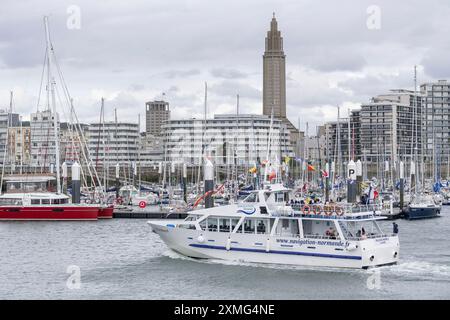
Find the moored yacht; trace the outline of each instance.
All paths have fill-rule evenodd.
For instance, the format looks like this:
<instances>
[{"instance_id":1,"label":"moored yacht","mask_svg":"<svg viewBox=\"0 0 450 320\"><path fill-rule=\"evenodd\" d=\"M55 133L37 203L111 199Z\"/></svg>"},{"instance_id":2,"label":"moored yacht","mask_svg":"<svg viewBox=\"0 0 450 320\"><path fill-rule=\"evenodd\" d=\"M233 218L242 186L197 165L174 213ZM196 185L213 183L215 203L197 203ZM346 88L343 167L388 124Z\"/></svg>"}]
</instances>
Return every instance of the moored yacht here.
<instances>
[{"instance_id":1,"label":"moored yacht","mask_svg":"<svg viewBox=\"0 0 450 320\"><path fill-rule=\"evenodd\" d=\"M300 210L294 210L289 204L289 190L280 184L269 184L263 189L253 191L239 204L197 210L191 213L183 222L176 224L169 224L161 222L149 222L152 228L171 249L183 255L195 258L207 258L261 263L352 268L364 268L394 264L399 260L399 240L397 234L387 234L382 231L377 222L382 219L376 206L316 204L303 206Z\"/></svg>"},{"instance_id":2,"label":"moored yacht","mask_svg":"<svg viewBox=\"0 0 450 320\"><path fill-rule=\"evenodd\" d=\"M96 220L100 215L109 216L109 212L108 208L94 204L71 204L68 196L64 194L54 192L52 184L56 178L50 175L33 176L29 175L27 176L19 176L5 177L6 192L0 195L0 220ZM104 212L100 211L108 210Z\"/></svg>"},{"instance_id":3,"label":"moored yacht","mask_svg":"<svg viewBox=\"0 0 450 320\"><path fill-rule=\"evenodd\" d=\"M413 198L410 204L409 204L407 212L405 214L405 218L411 220L416 219L420 219L438 217L440 213L441 207L440 205L436 203L432 195L428 194L416 194Z\"/></svg>"}]
</instances>

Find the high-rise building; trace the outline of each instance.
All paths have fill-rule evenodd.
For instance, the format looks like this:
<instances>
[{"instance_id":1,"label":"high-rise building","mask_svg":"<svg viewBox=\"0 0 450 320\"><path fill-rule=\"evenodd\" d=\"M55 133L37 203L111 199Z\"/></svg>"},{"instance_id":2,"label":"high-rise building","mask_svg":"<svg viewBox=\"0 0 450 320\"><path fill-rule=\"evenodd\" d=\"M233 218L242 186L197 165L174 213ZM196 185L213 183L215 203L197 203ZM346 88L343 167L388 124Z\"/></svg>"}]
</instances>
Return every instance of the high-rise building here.
<instances>
[{"instance_id":1,"label":"high-rise building","mask_svg":"<svg viewBox=\"0 0 450 320\"><path fill-rule=\"evenodd\" d=\"M279 118L286 118L286 83L285 60L285 55L283 49L283 38L281 37L281 33L278 29L277 21L274 14L272 19L270 28L265 39L265 51L263 57L263 114L270 116L273 110L274 117Z\"/></svg>"},{"instance_id":2,"label":"high-rise building","mask_svg":"<svg viewBox=\"0 0 450 320\"><path fill-rule=\"evenodd\" d=\"M89 125L81 123L79 124L73 124L66 122L61 122L60 125L60 159L61 163L65 161L68 162L78 161L79 163L83 157L83 151L82 146L85 146L86 141L88 141L88 131ZM79 131L82 130L82 133Z\"/></svg>"},{"instance_id":3,"label":"high-rise building","mask_svg":"<svg viewBox=\"0 0 450 320\"><path fill-rule=\"evenodd\" d=\"M31 165L35 167L40 167L45 171L49 170L51 165L55 166L56 162L56 146L54 132L54 115L49 109L44 111L39 111L31 114L30 126L31 130ZM59 137L59 117L57 113L57 134Z\"/></svg>"},{"instance_id":4,"label":"high-rise building","mask_svg":"<svg viewBox=\"0 0 450 320\"><path fill-rule=\"evenodd\" d=\"M91 158L95 166L101 166L104 162L108 166L112 166L118 163L123 164L130 164L138 160L139 127L137 123L119 122L109 121L111 122L99 123L90 123L88 131L88 146Z\"/></svg>"},{"instance_id":5,"label":"high-rise building","mask_svg":"<svg viewBox=\"0 0 450 320\"><path fill-rule=\"evenodd\" d=\"M161 134L161 127L164 122L170 119L169 103L164 101L151 101L146 103L146 133L151 135L158 136Z\"/></svg>"},{"instance_id":6,"label":"high-rise building","mask_svg":"<svg viewBox=\"0 0 450 320\"><path fill-rule=\"evenodd\" d=\"M298 142L300 135L299 130L287 119L286 110L286 82L285 55L283 49L283 39L279 30L276 18L274 13L271 22L270 28L265 39L265 51L263 57L263 114L270 117L273 111L274 118L280 119L286 126L290 134L290 139L292 147L296 154L300 153L298 149Z\"/></svg>"},{"instance_id":7,"label":"high-rise building","mask_svg":"<svg viewBox=\"0 0 450 320\"><path fill-rule=\"evenodd\" d=\"M21 121L18 126L13 126L9 127L8 131L8 159L7 163L13 164L17 166L21 165L26 166L30 165L31 149L31 134L30 123L27 121Z\"/></svg>"},{"instance_id":8,"label":"high-rise building","mask_svg":"<svg viewBox=\"0 0 450 320\"><path fill-rule=\"evenodd\" d=\"M450 83L445 80L439 80L436 82L425 83L420 86L423 99L422 117L423 121L422 127L422 131L424 138L424 160L428 162L432 161L436 163L448 163L450 156L450 129L449 125L450 115Z\"/></svg>"},{"instance_id":9,"label":"high-rise building","mask_svg":"<svg viewBox=\"0 0 450 320\"><path fill-rule=\"evenodd\" d=\"M336 172L339 176L343 176L344 172L344 163L348 162L351 155L351 148L349 148L349 118L339 118L339 121L331 121L326 123L324 128L325 134L325 154L324 158L328 161L333 161L337 164L335 168Z\"/></svg>"},{"instance_id":10,"label":"high-rise building","mask_svg":"<svg viewBox=\"0 0 450 320\"><path fill-rule=\"evenodd\" d=\"M19 122L19 115L15 113L11 113L5 110L0 110L0 161L3 161L3 158L7 141L7 133L8 129L6 128L13 126L17 126Z\"/></svg>"}]
</instances>

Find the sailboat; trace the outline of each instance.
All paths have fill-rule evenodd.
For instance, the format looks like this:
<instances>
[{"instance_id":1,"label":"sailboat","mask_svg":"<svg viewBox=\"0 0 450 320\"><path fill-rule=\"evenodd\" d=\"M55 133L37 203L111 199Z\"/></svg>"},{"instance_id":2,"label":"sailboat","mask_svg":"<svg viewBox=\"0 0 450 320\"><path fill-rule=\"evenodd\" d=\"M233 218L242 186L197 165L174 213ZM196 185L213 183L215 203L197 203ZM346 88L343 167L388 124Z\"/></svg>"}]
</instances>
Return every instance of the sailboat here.
<instances>
[{"instance_id":1,"label":"sailboat","mask_svg":"<svg viewBox=\"0 0 450 320\"><path fill-rule=\"evenodd\" d=\"M2 183L5 182L5 188L6 192L0 195L0 220L96 220L100 217L112 217L113 207L104 205L71 203L69 196L63 193L61 189L60 170L58 126L56 108L56 83L52 73L51 62L55 63L61 81L63 81L60 69L57 64L50 38L48 23L48 17L44 17L44 21L46 37L46 57L44 65L47 67L47 102L49 112L50 110L50 104L53 108L53 120L55 148L55 165L56 177L52 174L24 174L4 176L4 167L2 173ZM71 108L71 112L73 112L72 100L65 90L66 98L70 99ZM77 164L76 160L73 165Z\"/></svg>"},{"instance_id":2,"label":"sailboat","mask_svg":"<svg viewBox=\"0 0 450 320\"><path fill-rule=\"evenodd\" d=\"M405 214L405 218L409 220L438 217L441 210L441 206L435 202L432 194L425 193L424 186L425 185L424 178L424 168L422 165L421 176L421 185L418 191L418 187L416 171L416 165L418 168L418 161L411 161L411 185L414 185L414 193L411 198L411 201ZM417 150L418 150L417 125L421 119L418 115L417 106L417 71L415 65L414 72L414 103L412 125L413 123L413 141L415 144L414 150L411 150L412 158L418 157ZM423 152L421 152L421 159L420 163L424 164L423 157Z\"/></svg>"}]
</instances>

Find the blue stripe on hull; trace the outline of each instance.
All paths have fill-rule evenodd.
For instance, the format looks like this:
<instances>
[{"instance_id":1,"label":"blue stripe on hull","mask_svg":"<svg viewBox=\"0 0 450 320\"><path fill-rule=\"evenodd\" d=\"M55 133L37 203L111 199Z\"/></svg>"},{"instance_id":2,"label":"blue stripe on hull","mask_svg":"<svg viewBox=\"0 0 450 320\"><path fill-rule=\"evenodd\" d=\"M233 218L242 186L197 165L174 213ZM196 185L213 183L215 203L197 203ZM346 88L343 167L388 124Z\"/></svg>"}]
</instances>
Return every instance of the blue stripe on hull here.
<instances>
[{"instance_id":1,"label":"blue stripe on hull","mask_svg":"<svg viewBox=\"0 0 450 320\"><path fill-rule=\"evenodd\" d=\"M261 249L243 248L230 248L230 251L242 251L246 252L267 253L280 254L297 255L308 256L319 257L330 258L345 259L358 260L362 260L361 256L336 255L330 254L311 253L305 252L292 252L275 250L271 250L267 252ZM222 246L217 246L198 244L190 244L189 246L200 248L211 249L226 250L226 247Z\"/></svg>"}]
</instances>

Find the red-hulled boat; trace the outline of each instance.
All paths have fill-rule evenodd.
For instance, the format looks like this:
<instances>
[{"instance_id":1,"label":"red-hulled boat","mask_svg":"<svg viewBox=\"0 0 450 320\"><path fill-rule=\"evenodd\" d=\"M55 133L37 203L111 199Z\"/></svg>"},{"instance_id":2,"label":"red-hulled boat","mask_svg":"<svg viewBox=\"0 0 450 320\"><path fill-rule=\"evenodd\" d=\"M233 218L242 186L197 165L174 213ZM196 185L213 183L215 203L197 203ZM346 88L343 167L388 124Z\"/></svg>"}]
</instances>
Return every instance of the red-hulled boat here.
<instances>
[{"instance_id":1,"label":"red-hulled boat","mask_svg":"<svg viewBox=\"0 0 450 320\"><path fill-rule=\"evenodd\" d=\"M114 205L110 205L108 206L100 206L98 214L98 219L108 219L113 218Z\"/></svg>"},{"instance_id":2,"label":"red-hulled boat","mask_svg":"<svg viewBox=\"0 0 450 320\"><path fill-rule=\"evenodd\" d=\"M109 211L104 212L103 207L95 204L71 204L67 195L55 193L48 190L51 181L56 179L52 176L13 176L4 178L6 185L6 193L0 195L0 220L97 220L99 216L107 216Z\"/></svg>"}]
</instances>

